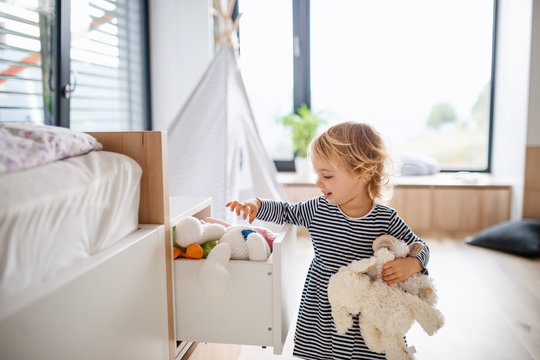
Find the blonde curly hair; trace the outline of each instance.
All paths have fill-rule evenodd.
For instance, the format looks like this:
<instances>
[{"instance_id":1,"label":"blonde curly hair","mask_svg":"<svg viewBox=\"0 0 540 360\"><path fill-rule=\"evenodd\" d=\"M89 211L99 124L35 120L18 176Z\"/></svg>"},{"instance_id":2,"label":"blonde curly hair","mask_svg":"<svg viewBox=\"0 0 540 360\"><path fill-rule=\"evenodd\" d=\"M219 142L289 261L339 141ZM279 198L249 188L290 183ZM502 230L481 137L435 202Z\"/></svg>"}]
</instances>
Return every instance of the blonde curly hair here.
<instances>
[{"instance_id":1,"label":"blonde curly hair","mask_svg":"<svg viewBox=\"0 0 540 360\"><path fill-rule=\"evenodd\" d=\"M368 180L367 187L368 194L371 200L384 202L391 196L392 188L389 182L390 177L393 173L393 162L382 137L373 126L365 123L353 122L345 122L333 126L312 140L309 147L310 156L314 156L336 167L345 167L356 178L364 178Z\"/></svg>"}]
</instances>

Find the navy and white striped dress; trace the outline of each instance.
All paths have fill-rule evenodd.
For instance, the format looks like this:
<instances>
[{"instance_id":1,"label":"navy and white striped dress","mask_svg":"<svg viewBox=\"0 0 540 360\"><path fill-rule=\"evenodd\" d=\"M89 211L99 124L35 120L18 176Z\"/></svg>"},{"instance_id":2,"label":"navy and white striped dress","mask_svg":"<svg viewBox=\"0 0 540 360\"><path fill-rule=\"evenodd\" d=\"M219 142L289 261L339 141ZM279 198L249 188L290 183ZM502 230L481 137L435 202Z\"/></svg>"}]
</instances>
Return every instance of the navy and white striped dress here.
<instances>
[{"instance_id":1,"label":"navy and white striped dress","mask_svg":"<svg viewBox=\"0 0 540 360\"><path fill-rule=\"evenodd\" d=\"M422 240L418 238L392 208L379 204L375 205L369 213L360 218L351 218L344 214L339 207L328 203L323 195L300 203L292 204L285 202L261 199L261 206L256 219L280 224L289 223L306 227L309 231L313 243L314 257L308 271L301 299L294 342L294 356L309 360L320 359L328 360L335 359L385 359L384 355L371 352L361 336L357 317L355 317L353 327L344 335L338 335L335 331L327 294L327 287L330 276L351 262L373 255L372 244L375 238L386 233L408 243ZM417 257L425 270L429 257L429 248L424 244L424 249Z\"/></svg>"}]
</instances>

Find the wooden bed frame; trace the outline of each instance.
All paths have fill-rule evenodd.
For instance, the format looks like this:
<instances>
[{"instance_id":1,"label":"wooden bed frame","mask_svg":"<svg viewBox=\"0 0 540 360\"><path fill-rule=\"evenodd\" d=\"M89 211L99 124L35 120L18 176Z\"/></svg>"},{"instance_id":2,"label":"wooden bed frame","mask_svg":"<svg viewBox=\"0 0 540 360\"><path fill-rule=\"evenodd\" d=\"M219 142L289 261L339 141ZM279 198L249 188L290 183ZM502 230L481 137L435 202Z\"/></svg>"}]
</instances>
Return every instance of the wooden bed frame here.
<instances>
[{"instance_id":1,"label":"wooden bed frame","mask_svg":"<svg viewBox=\"0 0 540 360\"><path fill-rule=\"evenodd\" d=\"M144 132L95 132L90 134L103 144L105 150L124 154L136 160L143 169L139 218L140 229L115 244L49 280L24 291L0 306L0 359L131 359L173 359L175 349L173 307L172 262L170 231L166 133L157 131Z\"/></svg>"}]
</instances>

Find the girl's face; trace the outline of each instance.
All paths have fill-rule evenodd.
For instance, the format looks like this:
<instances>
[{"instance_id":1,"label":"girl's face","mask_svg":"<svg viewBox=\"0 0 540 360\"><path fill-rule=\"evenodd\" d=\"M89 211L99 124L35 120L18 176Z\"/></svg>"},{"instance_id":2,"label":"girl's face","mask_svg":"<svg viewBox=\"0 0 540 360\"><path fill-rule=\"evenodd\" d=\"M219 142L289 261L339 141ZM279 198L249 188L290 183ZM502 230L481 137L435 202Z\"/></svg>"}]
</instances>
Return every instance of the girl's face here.
<instances>
[{"instance_id":1,"label":"girl's face","mask_svg":"<svg viewBox=\"0 0 540 360\"><path fill-rule=\"evenodd\" d=\"M316 186L320 189L327 200L331 204L340 206L341 210L346 214L353 217L362 216L371 208L372 202L368 195L366 186L367 182L365 179L353 177L352 173L343 167L336 167L327 162L317 158L316 156L312 156L312 163L317 176ZM363 212L366 208L368 210Z\"/></svg>"}]
</instances>

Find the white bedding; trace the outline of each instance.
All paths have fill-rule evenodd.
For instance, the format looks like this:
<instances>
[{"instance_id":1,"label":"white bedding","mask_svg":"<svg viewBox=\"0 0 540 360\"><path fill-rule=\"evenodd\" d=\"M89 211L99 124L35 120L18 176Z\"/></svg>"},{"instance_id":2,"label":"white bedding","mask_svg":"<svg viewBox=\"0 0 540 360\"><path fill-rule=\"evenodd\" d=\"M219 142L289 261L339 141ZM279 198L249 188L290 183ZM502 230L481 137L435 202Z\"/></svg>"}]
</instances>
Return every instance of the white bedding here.
<instances>
[{"instance_id":1,"label":"white bedding","mask_svg":"<svg viewBox=\"0 0 540 360\"><path fill-rule=\"evenodd\" d=\"M0 178L0 301L12 296L33 284L46 280L60 271L109 246L138 228L138 208L140 197L140 178L143 171L135 161L124 155L102 151L93 152L20 172L4 174Z\"/></svg>"}]
</instances>

